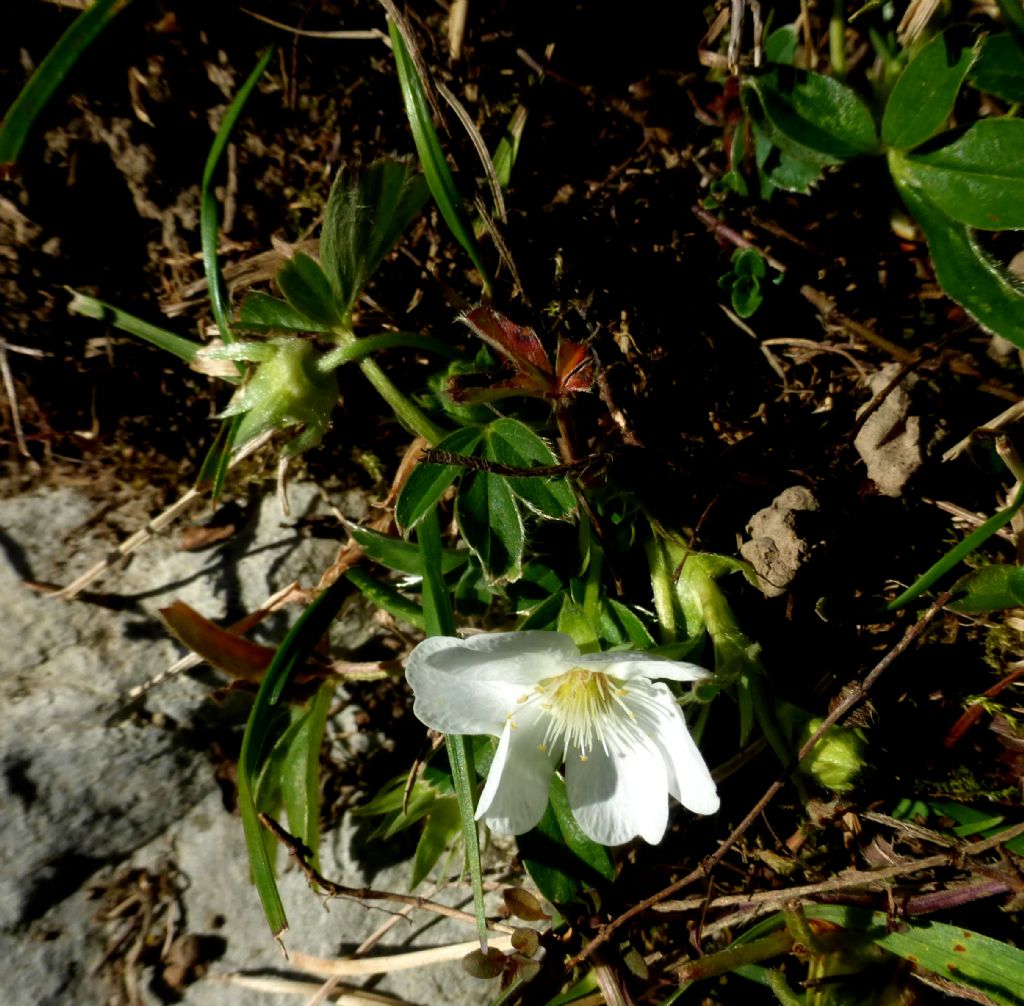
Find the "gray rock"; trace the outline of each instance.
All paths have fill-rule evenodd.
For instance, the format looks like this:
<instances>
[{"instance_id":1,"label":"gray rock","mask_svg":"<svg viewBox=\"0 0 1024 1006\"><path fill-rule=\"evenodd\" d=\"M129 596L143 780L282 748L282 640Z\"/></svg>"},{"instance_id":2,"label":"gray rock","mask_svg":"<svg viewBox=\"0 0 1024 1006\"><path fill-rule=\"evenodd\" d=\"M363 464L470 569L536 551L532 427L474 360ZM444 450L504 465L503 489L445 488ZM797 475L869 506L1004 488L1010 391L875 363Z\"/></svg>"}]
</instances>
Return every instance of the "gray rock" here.
<instances>
[{"instance_id":1,"label":"gray rock","mask_svg":"<svg viewBox=\"0 0 1024 1006\"><path fill-rule=\"evenodd\" d=\"M807 515L818 510L818 503L811 491L800 485L785 490L766 508L756 512L745 529L752 539L740 544L740 552L758 574L760 587L766 597L776 597L784 594L799 570L807 561L819 543Z\"/></svg>"},{"instance_id":2,"label":"gray rock","mask_svg":"<svg viewBox=\"0 0 1024 1006\"><path fill-rule=\"evenodd\" d=\"M0 604L5 614L0 694L0 982L10 1006L81 1006L161 1002L174 982L186 1006L228 1006L299 1001L225 984L229 973L280 976L290 972L267 928L249 874L240 820L226 809L202 735L211 722L242 728L245 704L214 705L210 691L224 680L207 669L171 680L128 707L126 694L177 660L183 651L167 637L156 612L179 598L217 622L238 618L294 579L312 585L337 552L336 542L304 538L291 525L297 517L322 507L314 488L297 486L290 491L293 518L285 521L273 499L251 503L234 537L204 552L180 551L175 529L144 546L128 563L90 588L104 604L57 601L23 587L23 579L66 583L151 517L128 498L104 519L117 533L88 526L99 505L78 489L48 490L0 502ZM285 868L281 885L291 924L287 946L326 957L349 951L390 917L384 905L335 900L326 906L294 868ZM406 891L410 865L375 866L362 827L349 823L325 837L321 860L325 874L343 883ZM473 980L456 964L387 975L378 986L413 1003L484 1003L496 995L496 983ZM448 944L473 938L468 926L418 912L389 931L374 952ZM384 739L367 733L350 736L359 709L350 701L335 723L332 758L355 757ZM345 641L356 646L380 631L369 609L352 603L345 622ZM177 935L171 954L186 950L182 969L168 968L161 946L166 932ZM263 629L264 640L279 639L297 610L277 615ZM345 499L342 508L353 516L361 501ZM446 896L464 903L469 895L455 887Z\"/></svg>"},{"instance_id":3,"label":"gray rock","mask_svg":"<svg viewBox=\"0 0 1024 1006\"><path fill-rule=\"evenodd\" d=\"M923 463L922 433L920 416L911 414L911 390L917 381L917 376L910 374L886 396L879 407L867 418L854 440L855 448L865 463L868 475L882 495L898 497L911 477ZM867 380L872 395L878 395L893 380L901 365L893 363L884 367Z\"/></svg>"}]
</instances>

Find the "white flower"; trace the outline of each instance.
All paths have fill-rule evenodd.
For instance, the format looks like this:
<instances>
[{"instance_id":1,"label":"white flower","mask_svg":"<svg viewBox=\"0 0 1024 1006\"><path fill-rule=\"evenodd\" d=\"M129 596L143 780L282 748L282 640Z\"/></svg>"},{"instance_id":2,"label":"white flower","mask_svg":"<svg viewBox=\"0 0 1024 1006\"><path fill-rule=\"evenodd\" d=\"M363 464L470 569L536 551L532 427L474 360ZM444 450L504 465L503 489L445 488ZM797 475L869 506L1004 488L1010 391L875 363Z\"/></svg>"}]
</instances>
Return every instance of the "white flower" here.
<instances>
[{"instance_id":1,"label":"white flower","mask_svg":"<svg viewBox=\"0 0 1024 1006\"><path fill-rule=\"evenodd\" d=\"M581 653L570 637L560 632L529 631L475 635L469 638L431 637L418 644L407 661L407 678L415 694L414 714L425 724L444 733L494 736L501 738L476 813L495 831L518 835L535 827L546 809L551 775L564 759L567 791L571 809L584 833L604 846L624 843L638 834L651 844L661 841L668 821L668 793L696 813L711 814L720 807L715 785L689 732L677 702L665 684L651 679L696 680L709 676L703 668L638 652Z\"/></svg>"}]
</instances>

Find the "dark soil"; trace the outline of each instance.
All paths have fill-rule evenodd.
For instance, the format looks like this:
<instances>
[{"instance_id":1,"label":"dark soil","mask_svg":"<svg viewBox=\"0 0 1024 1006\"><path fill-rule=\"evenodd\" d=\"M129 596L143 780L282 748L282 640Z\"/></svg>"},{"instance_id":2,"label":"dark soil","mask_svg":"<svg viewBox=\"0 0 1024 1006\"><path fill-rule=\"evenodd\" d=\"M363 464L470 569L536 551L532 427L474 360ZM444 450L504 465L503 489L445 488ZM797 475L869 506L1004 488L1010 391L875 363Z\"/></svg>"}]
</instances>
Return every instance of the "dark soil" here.
<instances>
[{"instance_id":1,"label":"dark soil","mask_svg":"<svg viewBox=\"0 0 1024 1006\"><path fill-rule=\"evenodd\" d=\"M620 450L609 476L636 493L665 524L696 531L701 549L734 555L749 518L789 486L807 486L818 498L814 557L782 596L769 600L733 576L728 591L744 630L759 642L776 693L823 713L844 684L860 678L895 644L914 615L889 616L882 607L890 581L908 583L961 536L936 500L988 516L1009 484L988 446L941 465L941 452L1017 400L1024 385L1016 353L993 357L989 338L936 290L924 244L897 237L889 221L899 202L879 162L854 163L827 177L812 197L777 195L766 204L732 198L715 215L728 230L712 230L694 213L728 165L723 146L738 113L734 91L701 67L695 54L708 26L700 5L645 2L624 7L524 2L471 6L461 61L449 60L442 9L422 2L411 12L429 67L458 94L493 147L518 101L530 113L509 192L506 238L524 283L516 294L507 273L498 279L498 305L516 320L589 340L605 386L579 409L580 442L588 451ZM249 284L267 291L273 265L252 277L243 267L276 246L314 238L331 179L340 168L413 149L389 53L381 42L297 37L270 27L229 3L165 3L137 0L87 54L37 124L14 179L0 183L0 293L17 405L29 457L21 455L6 397L2 438L7 492L43 481L77 480L155 488L154 508L193 480L228 397L222 387L107 325L67 315L68 286L187 335L205 332L211 321L199 252L199 180L219 116L265 46L280 47L233 136L221 256L236 304ZM803 883L864 862L858 852L875 826L856 820L866 808L889 813L901 799L943 796L993 808L1014 821L1020 797L1021 759L992 730L988 714L954 746L942 743L968 697L986 691L1024 651L1014 612L977 619L944 614L873 693L865 724L873 765L849 799L825 807L799 863ZM362 316L466 344L447 290L475 302L480 287L434 213L415 226L373 286ZM927 460L896 498L879 495L854 445L858 409L873 397L861 378L895 361L918 374L911 398ZM357 485L383 494L366 459L379 458L388 481L409 439L354 372L342 376L343 400L331 435L301 463L330 490ZM765 848L789 859L805 813L788 790L715 877L720 891L791 884L754 856ZM73 15L54 3L23 3L16 29L0 35L0 106L8 104ZM717 279L730 270L734 231L787 268L747 327L729 320ZM279 21L321 31L384 26L383 11L372 2L255 3L246 5ZM627 872L629 899L652 893L713 849L722 827L716 821L690 830L685 855L667 845ZM774 777L775 764L763 757L724 786L734 823ZM475 154L453 116L447 143L466 193L482 183ZM945 916L999 937L1011 924L994 902ZM389 362L397 383L415 388L424 378L421 361L409 353ZM733 735L710 738L710 761L725 761L736 749ZM1014 561L1013 543L998 538L987 550L991 559ZM268 453L249 477L271 479L274 458ZM814 304L815 291L840 313L825 315ZM376 709L385 717L394 696L382 695ZM531 65L550 69L542 84Z\"/></svg>"}]
</instances>

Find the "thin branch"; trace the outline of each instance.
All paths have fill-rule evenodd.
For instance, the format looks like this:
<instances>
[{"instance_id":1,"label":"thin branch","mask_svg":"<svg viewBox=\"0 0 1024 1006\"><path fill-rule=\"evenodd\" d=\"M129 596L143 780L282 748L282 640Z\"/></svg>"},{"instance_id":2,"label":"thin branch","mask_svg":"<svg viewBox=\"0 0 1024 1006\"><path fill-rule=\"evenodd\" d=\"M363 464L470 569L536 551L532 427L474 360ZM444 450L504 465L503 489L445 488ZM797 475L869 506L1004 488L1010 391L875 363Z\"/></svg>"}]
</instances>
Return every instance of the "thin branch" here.
<instances>
[{"instance_id":1,"label":"thin branch","mask_svg":"<svg viewBox=\"0 0 1024 1006\"><path fill-rule=\"evenodd\" d=\"M331 897L346 897L358 900L387 900L458 920L476 926L476 918L474 914L420 897L365 887L355 888L342 885L323 877L308 861L309 851L300 840L293 836L271 817L265 813L259 815L261 823L286 847L311 886L318 887ZM487 923L490 930L510 935L515 932L515 928L500 922L495 921ZM357 973L353 972L326 972L331 973ZM475 941L471 946L479 946Z\"/></svg>"}]
</instances>

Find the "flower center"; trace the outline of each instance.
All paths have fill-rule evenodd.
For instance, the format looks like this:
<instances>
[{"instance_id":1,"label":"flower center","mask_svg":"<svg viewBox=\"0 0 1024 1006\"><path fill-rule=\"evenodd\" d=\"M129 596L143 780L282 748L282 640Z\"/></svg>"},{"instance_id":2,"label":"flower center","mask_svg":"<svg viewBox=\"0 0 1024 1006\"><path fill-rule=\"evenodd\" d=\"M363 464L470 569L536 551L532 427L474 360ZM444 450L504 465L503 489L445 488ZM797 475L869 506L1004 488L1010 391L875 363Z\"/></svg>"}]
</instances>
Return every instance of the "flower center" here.
<instances>
[{"instance_id":1,"label":"flower center","mask_svg":"<svg viewBox=\"0 0 1024 1006\"><path fill-rule=\"evenodd\" d=\"M548 719L541 747L543 751L552 745L563 744L566 757L570 748L578 751L580 759L585 761L596 742L607 752L607 738L613 734L626 735L635 732L635 716L623 700L628 691L620 683L604 674L574 667L562 675L541 681L536 687L537 698Z\"/></svg>"}]
</instances>

